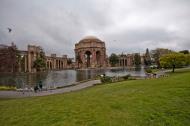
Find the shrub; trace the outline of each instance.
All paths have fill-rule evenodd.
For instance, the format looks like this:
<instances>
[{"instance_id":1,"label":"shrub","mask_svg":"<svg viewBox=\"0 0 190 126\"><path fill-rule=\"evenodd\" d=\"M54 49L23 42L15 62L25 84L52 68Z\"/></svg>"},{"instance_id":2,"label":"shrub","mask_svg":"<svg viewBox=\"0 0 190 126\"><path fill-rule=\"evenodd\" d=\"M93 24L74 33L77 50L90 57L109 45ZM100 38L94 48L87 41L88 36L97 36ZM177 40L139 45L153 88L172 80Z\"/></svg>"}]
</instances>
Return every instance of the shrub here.
<instances>
[{"instance_id":1,"label":"shrub","mask_svg":"<svg viewBox=\"0 0 190 126\"><path fill-rule=\"evenodd\" d=\"M129 79L131 76L130 74L123 76L122 78L125 80Z\"/></svg>"},{"instance_id":2,"label":"shrub","mask_svg":"<svg viewBox=\"0 0 190 126\"><path fill-rule=\"evenodd\" d=\"M127 79L130 80L136 80L136 78L131 76Z\"/></svg>"},{"instance_id":3,"label":"shrub","mask_svg":"<svg viewBox=\"0 0 190 126\"><path fill-rule=\"evenodd\" d=\"M12 86L0 86L0 90L16 90L16 87Z\"/></svg>"},{"instance_id":4,"label":"shrub","mask_svg":"<svg viewBox=\"0 0 190 126\"><path fill-rule=\"evenodd\" d=\"M101 77L101 82L104 83L111 83L112 82L111 77L107 76L103 76L105 77Z\"/></svg>"},{"instance_id":5,"label":"shrub","mask_svg":"<svg viewBox=\"0 0 190 126\"><path fill-rule=\"evenodd\" d=\"M152 73L152 71L149 67L149 69L146 69L146 73Z\"/></svg>"}]
</instances>

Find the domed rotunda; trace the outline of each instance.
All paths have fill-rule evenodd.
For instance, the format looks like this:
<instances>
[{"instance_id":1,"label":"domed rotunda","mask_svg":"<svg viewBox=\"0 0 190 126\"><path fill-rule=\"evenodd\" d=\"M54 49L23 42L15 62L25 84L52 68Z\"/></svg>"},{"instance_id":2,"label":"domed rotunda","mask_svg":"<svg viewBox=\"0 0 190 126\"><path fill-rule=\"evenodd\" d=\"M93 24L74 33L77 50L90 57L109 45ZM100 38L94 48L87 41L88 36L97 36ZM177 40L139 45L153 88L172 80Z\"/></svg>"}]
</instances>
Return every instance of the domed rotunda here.
<instances>
[{"instance_id":1,"label":"domed rotunda","mask_svg":"<svg viewBox=\"0 0 190 126\"><path fill-rule=\"evenodd\" d=\"M106 67L106 51L105 42L104 42L98 38L94 36L86 36L77 43L75 45L75 49L76 67L79 68L93 68L102 67Z\"/></svg>"}]
</instances>

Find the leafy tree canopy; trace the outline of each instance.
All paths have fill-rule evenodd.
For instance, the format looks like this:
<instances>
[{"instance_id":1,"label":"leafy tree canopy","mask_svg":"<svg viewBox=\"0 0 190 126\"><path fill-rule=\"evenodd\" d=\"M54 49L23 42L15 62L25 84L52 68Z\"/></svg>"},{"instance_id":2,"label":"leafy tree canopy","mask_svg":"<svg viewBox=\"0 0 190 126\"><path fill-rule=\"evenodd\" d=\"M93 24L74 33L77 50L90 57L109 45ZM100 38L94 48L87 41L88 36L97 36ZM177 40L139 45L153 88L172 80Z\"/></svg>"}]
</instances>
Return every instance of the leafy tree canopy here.
<instances>
[{"instance_id":1,"label":"leafy tree canopy","mask_svg":"<svg viewBox=\"0 0 190 126\"><path fill-rule=\"evenodd\" d=\"M144 62L146 66L147 64L147 66L151 65L151 59L148 47L146 50Z\"/></svg>"},{"instance_id":2,"label":"leafy tree canopy","mask_svg":"<svg viewBox=\"0 0 190 126\"><path fill-rule=\"evenodd\" d=\"M174 70L177 66L177 68L186 66L190 64L190 57L189 53L187 56L187 54L179 53L169 53L171 54L167 54L161 57L160 60L161 67L166 68L172 68L173 70L174 73Z\"/></svg>"},{"instance_id":3,"label":"leafy tree canopy","mask_svg":"<svg viewBox=\"0 0 190 126\"><path fill-rule=\"evenodd\" d=\"M115 54L113 52L109 58L109 61L111 65L111 66L115 66L119 61L119 57Z\"/></svg>"},{"instance_id":4,"label":"leafy tree canopy","mask_svg":"<svg viewBox=\"0 0 190 126\"><path fill-rule=\"evenodd\" d=\"M134 56L134 64L138 66L139 65L141 64L141 59L140 54L136 53Z\"/></svg>"},{"instance_id":5,"label":"leafy tree canopy","mask_svg":"<svg viewBox=\"0 0 190 126\"><path fill-rule=\"evenodd\" d=\"M68 65L72 64L72 59L67 59L67 63Z\"/></svg>"},{"instance_id":6,"label":"leafy tree canopy","mask_svg":"<svg viewBox=\"0 0 190 126\"><path fill-rule=\"evenodd\" d=\"M189 50L184 50L180 51L180 53L187 54L189 54Z\"/></svg>"},{"instance_id":7,"label":"leafy tree canopy","mask_svg":"<svg viewBox=\"0 0 190 126\"><path fill-rule=\"evenodd\" d=\"M37 71L40 71L41 69L45 69L46 65L45 60L42 58L38 57L34 62L34 63L33 67L37 69Z\"/></svg>"}]
</instances>

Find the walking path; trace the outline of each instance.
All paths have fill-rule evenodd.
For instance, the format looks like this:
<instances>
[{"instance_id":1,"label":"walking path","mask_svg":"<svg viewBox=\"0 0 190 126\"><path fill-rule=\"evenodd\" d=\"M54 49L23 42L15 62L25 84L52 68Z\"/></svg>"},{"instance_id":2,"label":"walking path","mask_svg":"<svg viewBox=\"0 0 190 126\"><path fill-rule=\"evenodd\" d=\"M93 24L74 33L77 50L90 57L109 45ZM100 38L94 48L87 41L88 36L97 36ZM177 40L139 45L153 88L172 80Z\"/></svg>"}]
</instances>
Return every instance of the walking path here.
<instances>
[{"instance_id":1,"label":"walking path","mask_svg":"<svg viewBox=\"0 0 190 126\"><path fill-rule=\"evenodd\" d=\"M158 76L163 75L164 75L169 72L173 72L172 71L171 69L166 69L168 70L160 70L156 72L155 72ZM190 67L186 67L184 68L176 68L175 71L185 70L189 70L190 68Z\"/></svg>"},{"instance_id":2,"label":"walking path","mask_svg":"<svg viewBox=\"0 0 190 126\"><path fill-rule=\"evenodd\" d=\"M69 92L80 90L85 88L93 86L93 85L101 83L101 81L99 80L93 80L86 82L77 84L77 85L72 86L59 89L45 91L34 93L36 92L26 92L22 93L24 92L12 91L0 91L0 98L21 98L25 97L38 96L44 96L53 94L57 94Z\"/></svg>"}]
</instances>

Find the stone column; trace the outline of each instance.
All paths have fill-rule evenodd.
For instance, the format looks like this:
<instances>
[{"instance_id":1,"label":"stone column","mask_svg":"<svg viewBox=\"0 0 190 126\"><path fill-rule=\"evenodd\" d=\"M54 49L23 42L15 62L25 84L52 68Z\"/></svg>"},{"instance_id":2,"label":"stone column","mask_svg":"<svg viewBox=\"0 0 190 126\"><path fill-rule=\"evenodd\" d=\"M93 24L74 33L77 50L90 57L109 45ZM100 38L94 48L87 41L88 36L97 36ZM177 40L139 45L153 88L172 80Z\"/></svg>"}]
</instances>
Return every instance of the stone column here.
<instances>
[{"instance_id":1,"label":"stone column","mask_svg":"<svg viewBox=\"0 0 190 126\"><path fill-rule=\"evenodd\" d=\"M57 63L58 63L57 66L58 71L59 69L59 59Z\"/></svg>"},{"instance_id":2,"label":"stone column","mask_svg":"<svg viewBox=\"0 0 190 126\"><path fill-rule=\"evenodd\" d=\"M59 71L61 68L61 61L59 59Z\"/></svg>"},{"instance_id":3,"label":"stone column","mask_svg":"<svg viewBox=\"0 0 190 126\"><path fill-rule=\"evenodd\" d=\"M58 62L56 58L56 69L58 69Z\"/></svg>"},{"instance_id":4,"label":"stone column","mask_svg":"<svg viewBox=\"0 0 190 126\"><path fill-rule=\"evenodd\" d=\"M106 67L106 60L105 62L106 58L106 53L104 49L101 54L101 56L102 58L100 63L104 66L102 67Z\"/></svg>"},{"instance_id":5,"label":"stone column","mask_svg":"<svg viewBox=\"0 0 190 126\"><path fill-rule=\"evenodd\" d=\"M62 69L64 69L65 68L64 61L63 59L62 64Z\"/></svg>"},{"instance_id":6,"label":"stone column","mask_svg":"<svg viewBox=\"0 0 190 126\"><path fill-rule=\"evenodd\" d=\"M54 69L56 69L56 59L54 59Z\"/></svg>"},{"instance_id":7,"label":"stone column","mask_svg":"<svg viewBox=\"0 0 190 126\"><path fill-rule=\"evenodd\" d=\"M60 60L58 60L58 71L60 67Z\"/></svg>"},{"instance_id":8,"label":"stone column","mask_svg":"<svg viewBox=\"0 0 190 126\"><path fill-rule=\"evenodd\" d=\"M29 51L28 54L28 72L31 72L31 55Z\"/></svg>"},{"instance_id":9,"label":"stone column","mask_svg":"<svg viewBox=\"0 0 190 126\"><path fill-rule=\"evenodd\" d=\"M24 55L24 72L27 72L27 55Z\"/></svg>"},{"instance_id":10,"label":"stone column","mask_svg":"<svg viewBox=\"0 0 190 126\"><path fill-rule=\"evenodd\" d=\"M105 56L104 51L101 50L100 52L99 63L101 67L104 66L104 58L105 60L104 56L104 54Z\"/></svg>"},{"instance_id":11,"label":"stone column","mask_svg":"<svg viewBox=\"0 0 190 126\"><path fill-rule=\"evenodd\" d=\"M63 63L62 65L62 60L60 60L60 69L62 69Z\"/></svg>"},{"instance_id":12,"label":"stone column","mask_svg":"<svg viewBox=\"0 0 190 126\"><path fill-rule=\"evenodd\" d=\"M54 59L54 69L56 69L56 59Z\"/></svg>"},{"instance_id":13,"label":"stone column","mask_svg":"<svg viewBox=\"0 0 190 126\"><path fill-rule=\"evenodd\" d=\"M85 64L86 66L85 55L85 51L84 51L80 53L80 57L82 62L82 67L85 68L86 67Z\"/></svg>"},{"instance_id":14,"label":"stone column","mask_svg":"<svg viewBox=\"0 0 190 126\"><path fill-rule=\"evenodd\" d=\"M91 54L92 52L92 60L90 60L90 65L91 63L92 67L96 67L97 63L96 55L96 51L92 51Z\"/></svg>"},{"instance_id":15,"label":"stone column","mask_svg":"<svg viewBox=\"0 0 190 126\"><path fill-rule=\"evenodd\" d=\"M36 59L37 58L37 54L35 52L31 63L33 66L33 63ZM37 71L36 68L32 68L32 72L36 72ZM31 67L33 67L32 65Z\"/></svg>"},{"instance_id":16,"label":"stone column","mask_svg":"<svg viewBox=\"0 0 190 126\"><path fill-rule=\"evenodd\" d=\"M50 61L46 62L48 63L48 68L50 71Z\"/></svg>"}]
</instances>

